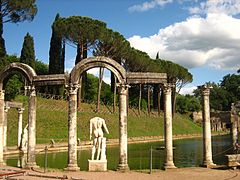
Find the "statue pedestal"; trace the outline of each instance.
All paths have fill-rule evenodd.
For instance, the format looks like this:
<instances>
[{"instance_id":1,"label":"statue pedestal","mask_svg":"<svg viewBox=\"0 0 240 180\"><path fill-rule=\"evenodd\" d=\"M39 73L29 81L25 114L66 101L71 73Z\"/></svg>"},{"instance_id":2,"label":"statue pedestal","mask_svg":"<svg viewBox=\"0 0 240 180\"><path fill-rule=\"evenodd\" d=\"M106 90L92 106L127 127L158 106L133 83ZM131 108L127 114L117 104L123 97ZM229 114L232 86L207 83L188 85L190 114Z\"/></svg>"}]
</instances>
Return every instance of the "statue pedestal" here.
<instances>
[{"instance_id":1,"label":"statue pedestal","mask_svg":"<svg viewBox=\"0 0 240 180\"><path fill-rule=\"evenodd\" d=\"M107 160L88 160L89 166L89 171L107 171Z\"/></svg>"}]
</instances>

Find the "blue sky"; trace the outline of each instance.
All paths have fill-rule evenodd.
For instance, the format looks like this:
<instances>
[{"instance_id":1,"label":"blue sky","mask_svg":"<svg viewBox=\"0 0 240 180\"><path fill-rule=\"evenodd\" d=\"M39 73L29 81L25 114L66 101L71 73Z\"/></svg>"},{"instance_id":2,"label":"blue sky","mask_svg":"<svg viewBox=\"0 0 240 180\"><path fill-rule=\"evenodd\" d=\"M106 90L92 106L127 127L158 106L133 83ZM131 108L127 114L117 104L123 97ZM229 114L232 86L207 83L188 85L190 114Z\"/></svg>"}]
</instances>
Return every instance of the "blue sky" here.
<instances>
[{"instance_id":1,"label":"blue sky","mask_svg":"<svg viewBox=\"0 0 240 180\"><path fill-rule=\"evenodd\" d=\"M24 36L28 32L34 37L36 58L48 64L49 47L51 35L51 25L57 13L64 17L75 15L86 16L106 22L108 27L121 33L124 37L130 41L131 46L146 52L153 58L155 57L157 52L160 51L160 58L171 60L189 69L194 78L194 82L186 86L182 92L188 92L197 86L209 81L219 82L223 76L229 73L235 73L240 66L240 50L240 21L239 17L240 13L240 0L131 0L37 0L38 13L33 21L16 24L4 24L4 37L8 54L20 55ZM76 54L76 49L67 45L66 54L66 67L69 71L73 66ZM96 74L96 69L91 72Z\"/></svg>"}]
</instances>

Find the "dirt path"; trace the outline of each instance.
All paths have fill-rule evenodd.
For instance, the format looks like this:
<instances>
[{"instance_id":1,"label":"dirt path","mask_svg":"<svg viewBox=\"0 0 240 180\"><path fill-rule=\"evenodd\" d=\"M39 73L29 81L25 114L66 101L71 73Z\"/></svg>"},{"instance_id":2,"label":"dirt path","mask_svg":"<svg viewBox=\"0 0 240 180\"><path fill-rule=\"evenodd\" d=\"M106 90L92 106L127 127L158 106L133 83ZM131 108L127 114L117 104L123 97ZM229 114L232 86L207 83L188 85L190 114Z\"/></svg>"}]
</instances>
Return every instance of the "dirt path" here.
<instances>
[{"instance_id":1,"label":"dirt path","mask_svg":"<svg viewBox=\"0 0 240 180\"><path fill-rule=\"evenodd\" d=\"M218 169L196 168L180 168L175 170L161 171L161 170L153 172L152 174L141 172L131 171L124 173L119 172L115 171L99 172L87 172L83 171L75 172L60 172L60 171L44 173L39 173L35 171L26 171L25 175L16 176L12 176L11 180L12 179L26 179L26 180L30 179L34 180L34 179L38 180L49 179L57 179L53 177L58 177L58 179L72 179L81 180L79 179L86 180L102 180L100 179L109 180L231 180L240 180L240 169L234 170L222 170ZM0 174L7 172L0 169ZM15 169L13 170L23 170L21 169ZM7 168L14 169L9 167L5 167Z\"/></svg>"}]
</instances>

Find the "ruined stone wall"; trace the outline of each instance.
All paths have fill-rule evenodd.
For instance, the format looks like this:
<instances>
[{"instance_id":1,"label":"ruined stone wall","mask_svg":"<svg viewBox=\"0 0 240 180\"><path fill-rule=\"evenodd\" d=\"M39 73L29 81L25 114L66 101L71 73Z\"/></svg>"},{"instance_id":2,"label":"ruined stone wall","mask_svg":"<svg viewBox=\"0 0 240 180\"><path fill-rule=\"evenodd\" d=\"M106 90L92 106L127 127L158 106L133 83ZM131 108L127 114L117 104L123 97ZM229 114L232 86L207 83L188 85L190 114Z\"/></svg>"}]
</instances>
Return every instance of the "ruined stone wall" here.
<instances>
[{"instance_id":1,"label":"ruined stone wall","mask_svg":"<svg viewBox=\"0 0 240 180\"><path fill-rule=\"evenodd\" d=\"M202 121L202 111L198 112L193 112L192 117L194 122L197 123L201 123Z\"/></svg>"},{"instance_id":2,"label":"ruined stone wall","mask_svg":"<svg viewBox=\"0 0 240 180\"><path fill-rule=\"evenodd\" d=\"M224 131L230 128L231 120L231 112L229 111L218 111L214 112L210 112L210 116L211 124L212 131ZM201 123L202 121L202 112L193 112L192 118L193 116L193 121L196 123Z\"/></svg>"}]
</instances>

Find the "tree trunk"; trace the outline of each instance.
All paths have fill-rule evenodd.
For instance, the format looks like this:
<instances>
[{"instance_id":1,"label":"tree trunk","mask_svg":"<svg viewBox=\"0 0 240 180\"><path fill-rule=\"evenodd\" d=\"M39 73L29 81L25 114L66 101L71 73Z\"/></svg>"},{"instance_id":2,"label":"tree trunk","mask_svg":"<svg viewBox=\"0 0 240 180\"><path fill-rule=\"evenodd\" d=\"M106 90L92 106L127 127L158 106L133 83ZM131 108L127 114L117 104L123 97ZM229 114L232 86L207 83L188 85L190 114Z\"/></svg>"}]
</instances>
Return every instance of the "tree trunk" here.
<instances>
[{"instance_id":1,"label":"tree trunk","mask_svg":"<svg viewBox=\"0 0 240 180\"><path fill-rule=\"evenodd\" d=\"M164 93L162 88L161 91L160 96L161 94L160 99L160 110L164 110Z\"/></svg>"},{"instance_id":2,"label":"tree trunk","mask_svg":"<svg viewBox=\"0 0 240 180\"><path fill-rule=\"evenodd\" d=\"M81 88L78 89L77 104L77 106L79 109L82 99L84 99L85 92L86 88L85 89L87 78L87 73L85 72L83 72L81 76L81 82L79 82L81 87ZM87 45L84 41L80 41L77 46L77 54L75 62L75 65L83 59L87 58Z\"/></svg>"},{"instance_id":3,"label":"tree trunk","mask_svg":"<svg viewBox=\"0 0 240 180\"><path fill-rule=\"evenodd\" d=\"M150 95L151 97L150 86L149 84L148 87L148 112L149 116L151 112L151 106L150 108L151 101L150 103L151 100Z\"/></svg>"},{"instance_id":4,"label":"tree trunk","mask_svg":"<svg viewBox=\"0 0 240 180\"><path fill-rule=\"evenodd\" d=\"M114 90L113 103L113 113L117 112L116 111L116 100L117 86L116 81L116 77L113 73L114 78L114 82L111 83L114 83Z\"/></svg>"},{"instance_id":5,"label":"tree trunk","mask_svg":"<svg viewBox=\"0 0 240 180\"><path fill-rule=\"evenodd\" d=\"M176 108L176 96L177 98L176 90L176 86L174 86L172 93L172 117L173 119L175 114Z\"/></svg>"},{"instance_id":6,"label":"tree trunk","mask_svg":"<svg viewBox=\"0 0 240 180\"><path fill-rule=\"evenodd\" d=\"M100 110L100 103L101 89L103 78L104 68L100 67L99 72L99 76L98 91L97 103L97 107L96 111L99 112Z\"/></svg>"},{"instance_id":7,"label":"tree trunk","mask_svg":"<svg viewBox=\"0 0 240 180\"><path fill-rule=\"evenodd\" d=\"M141 115L141 108L142 94L142 84L139 84L139 96L138 109L138 114Z\"/></svg>"},{"instance_id":8,"label":"tree trunk","mask_svg":"<svg viewBox=\"0 0 240 180\"><path fill-rule=\"evenodd\" d=\"M82 92L81 94L82 90L82 85L81 87L82 81L82 77L81 75L80 80L79 82L80 86L77 93L77 107L79 112L81 109L81 96Z\"/></svg>"},{"instance_id":9,"label":"tree trunk","mask_svg":"<svg viewBox=\"0 0 240 180\"><path fill-rule=\"evenodd\" d=\"M114 91L116 80L115 74L112 72L111 73L111 92L115 92Z\"/></svg>"},{"instance_id":10,"label":"tree trunk","mask_svg":"<svg viewBox=\"0 0 240 180\"><path fill-rule=\"evenodd\" d=\"M158 84L154 84L153 87L153 109L156 110L157 110L158 106L158 99L159 85Z\"/></svg>"},{"instance_id":11,"label":"tree trunk","mask_svg":"<svg viewBox=\"0 0 240 180\"><path fill-rule=\"evenodd\" d=\"M158 95L157 99L158 105L158 115L160 116L161 109L160 104L161 90L159 86L158 87Z\"/></svg>"}]
</instances>

